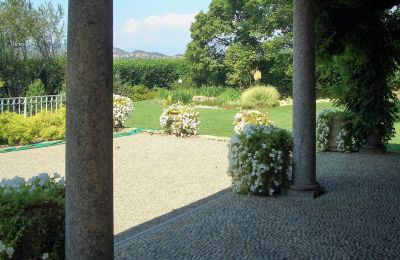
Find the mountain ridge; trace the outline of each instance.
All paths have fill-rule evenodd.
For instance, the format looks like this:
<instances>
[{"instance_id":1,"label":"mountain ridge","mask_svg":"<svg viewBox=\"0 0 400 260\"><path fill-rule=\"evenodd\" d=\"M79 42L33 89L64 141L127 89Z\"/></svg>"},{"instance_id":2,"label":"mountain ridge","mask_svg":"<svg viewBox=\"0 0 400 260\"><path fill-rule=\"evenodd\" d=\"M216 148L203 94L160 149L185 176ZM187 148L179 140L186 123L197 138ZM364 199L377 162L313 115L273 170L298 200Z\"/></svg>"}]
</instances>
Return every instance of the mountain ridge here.
<instances>
[{"instance_id":1,"label":"mountain ridge","mask_svg":"<svg viewBox=\"0 0 400 260\"><path fill-rule=\"evenodd\" d=\"M129 52L117 47L113 47L113 57L115 58L134 59L149 59L168 58L179 58L184 56L180 54L171 56L156 52L149 52L141 50L136 50L132 52Z\"/></svg>"}]
</instances>

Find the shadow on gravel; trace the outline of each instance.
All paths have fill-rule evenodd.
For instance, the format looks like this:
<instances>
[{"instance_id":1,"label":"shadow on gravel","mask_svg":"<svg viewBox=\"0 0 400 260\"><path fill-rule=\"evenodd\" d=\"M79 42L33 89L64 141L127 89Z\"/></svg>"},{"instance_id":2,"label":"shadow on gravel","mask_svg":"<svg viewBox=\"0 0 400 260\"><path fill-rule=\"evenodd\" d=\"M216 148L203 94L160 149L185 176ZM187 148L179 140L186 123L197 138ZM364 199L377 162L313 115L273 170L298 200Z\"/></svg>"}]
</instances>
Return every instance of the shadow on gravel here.
<instances>
[{"instance_id":1,"label":"shadow on gravel","mask_svg":"<svg viewBox=\"0 0 400 260\"><path fill-rule=\"evenodd\" d=\"M228 188L200 200L178 209L175 209L169 213L165 214L154 219L139 225L131 228L114 236L114 246L117 247L124 244L125 242L138 236L150 230L166 224L171 221L195 210L199 209L208 205L212 203L219 198L230 193L231 189Z\"/></svg>"}]
</instances>

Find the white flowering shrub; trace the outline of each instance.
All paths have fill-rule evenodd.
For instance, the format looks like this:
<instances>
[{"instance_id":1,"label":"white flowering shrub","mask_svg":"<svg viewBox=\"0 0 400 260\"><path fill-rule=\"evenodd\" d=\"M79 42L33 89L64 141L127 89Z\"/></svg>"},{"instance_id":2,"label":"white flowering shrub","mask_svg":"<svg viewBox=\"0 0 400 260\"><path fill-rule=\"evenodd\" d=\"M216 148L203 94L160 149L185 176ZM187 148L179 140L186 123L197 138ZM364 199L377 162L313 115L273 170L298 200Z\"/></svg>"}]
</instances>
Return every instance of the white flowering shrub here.
<instances>
[{"instance_id":1,"label":"white flowering shrub","mask_svg":"<svg viewBox=\"0 0 400 260\"><path fill-rule=\"evenodd\" d=\"M15 177L11 179L2 179L0 182L0 259L64 259L64 219L65 213L64 206L65 190L64 179L58 175L50 176L45 172L27 180L21 177Z\"/></svg>"},{"instance_id":2,"label":"white flowering shrub","mask_svg":"<svg viewBox=\"0 0 400 260\"><path fill-rule=\"evenodd\" d=\"M113 95L113 121L114 127L122 127L127 118L133 113L133 103L131 99L130 98L118 95Z\"/></svg>"},{"instance_id":3,"label":"white flowering shrub","mask_svg":"<svg viewBox=\"0 0 400 260\"><path fill-rule=\"evenodd\" d=\"M344 116L344 113L339 111L335 111L324 109L319 114L317 118L317 128L316 132L317 136L317 149L320 151L328 151L328 146L329 136L331 133L333 121L333 118L337 116ZM338 151L343 152L350 152L357 149L357 145L355 139L351 134L351 124L347 123L342 123L341 128L335 139Z\"/></svg>"},{"instance_id":4,"label":"white flowering shrub","mask_svg":"<svg viewBox=\"0 0 400 260\"><path fill-rule=\"evenodd\" d=\"M235 115L233 125L234 123L234 132L238 134L242 132L244 127L248 124L259 125L268 125L273 124L273 122L269 120L268 114L267 113L263 113L259 111L255 110L244 110L239 112Z\"/></svg>"},{"instance_id":5,"label":"white flowering shrub","mask_svg":"<svg viewBox=\"0 0 400 260\"><path fill-rule=\"evenodd\" d=\"M282 188L287 188L291 169L293 143L292 136L288 131L279 128L272 125L255 125L249 124L244 127L242 132L233 136L229 144L229 149L228 160L229 158L228 174L232 179L232 186L233 190L239 193L251 193L265 195L279 194Z\"/></svg>"},{"instance_id":6,"label":"white flowering shrub","mask_svg":"<svg viewBox=\"0 0 400 260\"><path fill-rule=\"evenodd\" d=\"M316 132L317 138L317 146L318 150L322 151L326 151L328 148L328 138L330 130L330 127L329 127L331 119L331 114L333 111L327 109L323 109L318 115L317 120L317 134Z\"/></svg>"},{"instance_id":7,"label":"white flowering shrub","mask_svg":"<svg viewBox=\"0 0 400 260\"><path fill-rule=\"evenodd\" d=\"M184 105L180 103L177 103L172 105L165 109L160 117L160 126L165 129L169 132L177 136L183 137L187 136L196 135L199 129L199 123L200 125L199 117L199 113L192 106L188 105Z\"/></svg>"}]
</instances>

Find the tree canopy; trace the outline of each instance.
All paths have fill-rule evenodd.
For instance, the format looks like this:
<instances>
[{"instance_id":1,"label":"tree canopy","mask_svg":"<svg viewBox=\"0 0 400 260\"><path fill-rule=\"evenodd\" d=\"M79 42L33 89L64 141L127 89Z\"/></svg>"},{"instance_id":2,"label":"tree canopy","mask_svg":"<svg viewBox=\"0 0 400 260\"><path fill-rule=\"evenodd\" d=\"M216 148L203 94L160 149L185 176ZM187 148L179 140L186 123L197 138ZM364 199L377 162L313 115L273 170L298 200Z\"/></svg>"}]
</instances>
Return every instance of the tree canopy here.
<instances>
[{"instance_id":1,"label":"tree canopy","mask_svg":"<svg viewBox=\"0 0 400 260\"><path fill-rule=\"evenodd\" d=\"M283 91L290 89L292 72L291 66L292 54L292 10L291 1L281 0L213 0L207 13L202 12L196 16L196 20L191 27L192 42L188 46L186 54L194 81L199 84L225 84L237 87L248 87L252 82L252 73L257 69L262 71L262 83L267 83L278 86Z\"/></svg>"},{"instance_id":2,"label":"tree canopy","mask_svg":"<svg viewBox=\"0 0 400 260\"><path fill-rule=\"evenodd\" d=\"M57 60L56 57L59 53L64 39L64 30L62 21L63 11L59 5L56 9L49 1L35 9L29 0L5 0L0 2L0 80L4 86L0 90L0 96L15 96L24 94L26 87L36 79L41 79L45 87L48 94L56 93L56 88L60 87L64 72L62 66L62 61Z\"/></svg>"}]
</instances>

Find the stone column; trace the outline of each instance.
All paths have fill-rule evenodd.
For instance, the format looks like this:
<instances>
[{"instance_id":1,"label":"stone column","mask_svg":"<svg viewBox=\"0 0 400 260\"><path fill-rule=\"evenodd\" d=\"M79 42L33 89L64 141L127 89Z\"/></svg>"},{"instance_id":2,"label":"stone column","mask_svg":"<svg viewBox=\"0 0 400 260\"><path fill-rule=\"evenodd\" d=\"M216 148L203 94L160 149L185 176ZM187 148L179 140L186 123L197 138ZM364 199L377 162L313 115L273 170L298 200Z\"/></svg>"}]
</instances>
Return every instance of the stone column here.
<instances>
[{"instance_id":1,"label":"stone column","mask_svg":"<svg viewBox=\"0 0 400 260\"><path fill-rule=\"evenodd\" d=\"M295 190L306 191L315 191L321 189L316 180L316 102L315 57L315 37L314 33L315 23L315 0L293 0L294 10L294 65L293 88L293 133L294 137L293 168L294 182L291 188Z\"/></svg>"},{"instance_id":2,"label":"stone column","mask_svg":"<svg viewBox=\"0 0 400 260\"><path fill-rule=\"evenodd\" d=\"M72 260L83 259L113 259L113 146L112 87L113 77L112 73L113 59L112 53L113 45L113 0L93 1L69 0L68 33L67 86L67 122L66 145L66 259Z\"/></svg>"}]
</instances>

